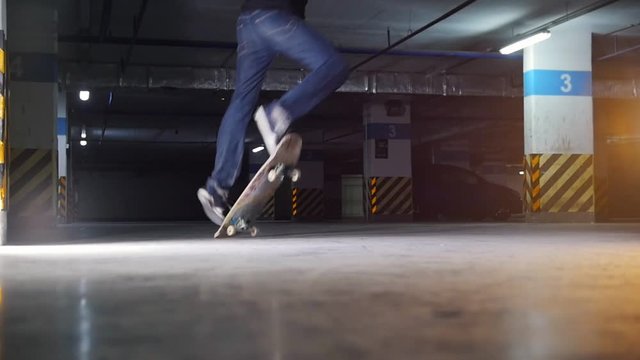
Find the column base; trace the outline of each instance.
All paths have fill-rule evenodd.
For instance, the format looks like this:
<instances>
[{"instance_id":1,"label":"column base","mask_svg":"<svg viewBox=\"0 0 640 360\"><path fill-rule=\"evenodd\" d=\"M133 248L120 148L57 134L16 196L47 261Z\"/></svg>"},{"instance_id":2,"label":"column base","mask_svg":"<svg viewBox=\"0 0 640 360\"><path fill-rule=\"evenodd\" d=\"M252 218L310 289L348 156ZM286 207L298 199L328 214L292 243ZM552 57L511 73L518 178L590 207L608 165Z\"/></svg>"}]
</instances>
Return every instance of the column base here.
<instances>
[{"instance_id":1,"label":"column base","mask_svg":"<svg viewBox=\"0 0 640 360\"><path fill-rule=\"evenodd\" d=\"M527 213L525 217L527 223L594 223L596 219L595 218L595 213L591 212L587 212L583 213Z\"/></svg>"},{"instance_id":2,"label":"column base","mask_svg":"<svg viewBox=\"0 0 640 360\"><path fill-rule=\"evenodd\" d=\"M8 230L8 222L7 211L0 211L0 246L7 244L7 239L8 233L7 228Z\"/></svg>"},{"instance_id":3,"label":"column base","mask_svg":"<svg viewBox=\"0 0 640 360\"><path fill-rule=\"evenodd\" d=\"M370 215L369 219L373 222L384 222L409 223L413 221L414 221L413 215Z\"/></svg>"}]
</instances>

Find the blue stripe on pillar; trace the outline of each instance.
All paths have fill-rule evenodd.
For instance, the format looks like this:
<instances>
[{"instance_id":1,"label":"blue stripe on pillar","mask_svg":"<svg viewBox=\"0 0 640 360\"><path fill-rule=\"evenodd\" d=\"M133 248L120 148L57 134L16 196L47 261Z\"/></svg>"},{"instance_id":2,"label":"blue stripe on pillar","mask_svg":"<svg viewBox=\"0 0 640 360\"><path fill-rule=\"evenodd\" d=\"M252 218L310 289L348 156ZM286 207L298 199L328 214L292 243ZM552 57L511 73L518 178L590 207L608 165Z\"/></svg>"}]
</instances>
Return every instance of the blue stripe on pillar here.
<instances>
[{"instance_id":1,"label":"blue stripe on pillar","mask_svg":"<svg viewBox=\"0 0 640 360\"><path fill-rule=\"evenodd\" d=\"M379 140L391 139L398 140L407 140L411 138L411 128L410 124L394 124L376 123L367 124L367 139L370 140L374 139Z\"/></svg>"},{"instance_id":2,"label":"blue stripe on pillar","mask_svg":"<svg viewBox=\"0 0 640 360\"><path fill-rule=\"evenodd\" d=\"M592 73L588 71L573 71L551 70L531 70L524 73L524 96L592 96Z\"/></svg>"},{"instance_id":3,"label":"blue stripe on pillar","mask_svg":"<svg viewBox=\"0 0 640 360\"><path fill-rule=\"evenodd\" d=\"M67 135L68 122L67 118L61 117L59 117L57 123L57 135Z\"/></svg>"}]
</instances>

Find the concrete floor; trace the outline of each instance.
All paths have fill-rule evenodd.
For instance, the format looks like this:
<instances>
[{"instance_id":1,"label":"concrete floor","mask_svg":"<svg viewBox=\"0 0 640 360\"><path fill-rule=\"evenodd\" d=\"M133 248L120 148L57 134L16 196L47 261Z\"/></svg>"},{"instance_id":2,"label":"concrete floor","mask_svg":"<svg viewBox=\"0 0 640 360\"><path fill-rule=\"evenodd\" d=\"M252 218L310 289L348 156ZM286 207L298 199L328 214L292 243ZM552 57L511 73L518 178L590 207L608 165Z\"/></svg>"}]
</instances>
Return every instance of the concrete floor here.
<instances>
[{"instance_id":1,"label":"concrete floor","mask_svg":"<svg viewBox=\"0 0 640 360\"><path fill-rule=\"evenodd\" d=\"M0 247L1 322L0 346L4 348L3 359L154 359L628 359L640 359L640 225L538 225L516 224L374 225L349 224L326 225L265 224L261 238L214 241L211 237L215 229L207 224L76 226L37 240L56 241L57 245Z\"/></svg>"}]
</instances>

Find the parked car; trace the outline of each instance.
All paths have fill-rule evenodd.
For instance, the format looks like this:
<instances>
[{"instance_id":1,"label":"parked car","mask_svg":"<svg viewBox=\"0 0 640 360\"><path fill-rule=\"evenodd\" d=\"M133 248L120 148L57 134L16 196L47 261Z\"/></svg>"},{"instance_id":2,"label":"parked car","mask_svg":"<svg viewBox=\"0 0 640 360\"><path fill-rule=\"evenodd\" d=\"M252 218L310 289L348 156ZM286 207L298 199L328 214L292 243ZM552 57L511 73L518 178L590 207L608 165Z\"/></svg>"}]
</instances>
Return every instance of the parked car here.
<instances>
[{"instance_id":1,"label":"parked car","mask_svg":"<svg viewBox=\"0 0 640 360\"><path fill-rule=\"evenodd\" d=\"M469 170L454 166L446 165L432 165L427 168L425 172L426 181L424 185L415 189L419 197L418 209L423 218L443 220L454 219L479 221L489 218L500 221L508 220L512 214L522 213L523 207L522 199L519 193L505 186L491 183Z\"/></svg>"}]
</instances>

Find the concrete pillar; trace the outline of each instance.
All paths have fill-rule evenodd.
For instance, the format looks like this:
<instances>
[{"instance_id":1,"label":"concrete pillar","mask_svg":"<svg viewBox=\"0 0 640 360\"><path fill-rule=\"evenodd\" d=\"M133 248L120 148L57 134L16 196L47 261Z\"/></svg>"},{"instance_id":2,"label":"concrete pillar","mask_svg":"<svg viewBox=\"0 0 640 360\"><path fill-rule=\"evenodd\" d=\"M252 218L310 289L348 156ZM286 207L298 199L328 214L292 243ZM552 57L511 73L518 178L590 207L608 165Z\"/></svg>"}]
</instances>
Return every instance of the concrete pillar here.
<instances>
[{"instance_id":1,"label":"concrete pillar","mask_svg":"<svg viewBox=\"0 0 640 360\"><path fill-rule=\"evenodd\" d=\"M58 87L57 86L57 24L55 3L47 0L8 0L8 24L10 84L9 114L10 154L9 215L11 224L16 224L20 229L55 225L56 181L57 177L56 158L56 128Z\"/></svg>"},{"instance_id":2,"label":"concrete pillar","mask_svg":"<svg viewBox=\"0 0 640 360\"><path fill-rule=\"evenodd\" d=\"M526 49L524 53L525 121L526 213L528 221L555 222L594 222L594 146L591 49L592 37L588 31L569 30L565 31L553 31L551 39Z\"/></svg>"},{"instance_id":3,"label":"concrete pillar","mask_svg":"<svg viewBox=\"0 0 640 360\"><path fill-rule=\"evenodd\" d=\"M58 93L57 122L57 154L58 164L57 171L58 175L57 190L57 215L59 223L68 223L68 177L67 173L68 159L68 137L69 129L67 111L67 99L65 91L61 90Z\"/></svg>"},{"instance_id":4,"label":"concrete pillar","mask_svg":"<svg viewBox=\"0 0 640 360\"><path fill-rule=\"evenodd\" d=\"M68 159L67 155L68 139L68 128L67 101L66 92L62 90L58 92L57 121L57 140L58 162L58 177L67 177L67 169Z\"/></svg>"},{"instance_id":5,"label":"concrete pillar","mask_svg":"<svg viewBox=\"0 0 640 360\"><path fill-rule=\"evenodd\" d=\"M366 142L364 148L364 170L368 185L368 215L370 220L379 221L409 221L413 219L413 195L411 149L411 110L410 105L398 100L364 104L364 121L366 137Z\"/></svg>"},{"instance_id":6,"label":"concrete pillar","mask_svg":"<svg viewBox=\"0 0 640 360\"><path fill-rule=\"evenodd\" d=\"M306 149L302 151L298 167L301 170L302 176L298 182L293 184L292 197L292 218L302 220L323 220L325 213L325 194L324 190L325 180L323 154L321 150Z\"/></svg>"}]
</instances>

